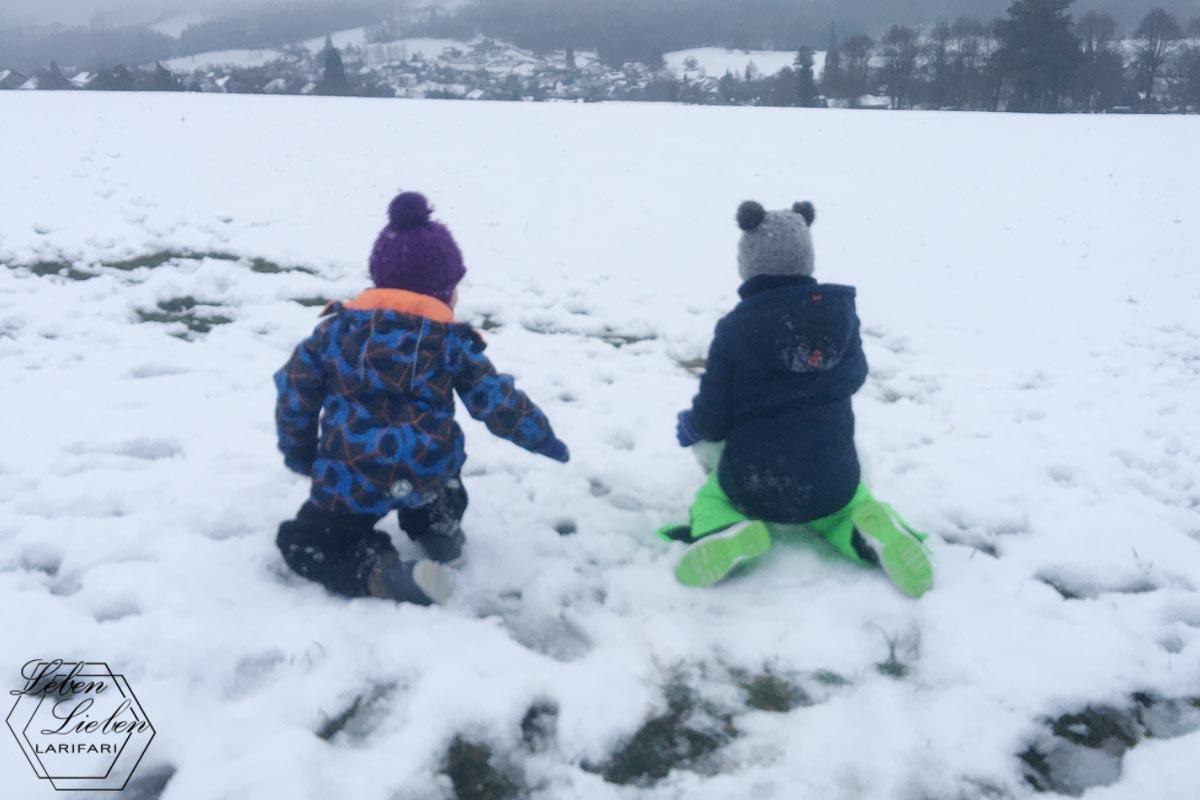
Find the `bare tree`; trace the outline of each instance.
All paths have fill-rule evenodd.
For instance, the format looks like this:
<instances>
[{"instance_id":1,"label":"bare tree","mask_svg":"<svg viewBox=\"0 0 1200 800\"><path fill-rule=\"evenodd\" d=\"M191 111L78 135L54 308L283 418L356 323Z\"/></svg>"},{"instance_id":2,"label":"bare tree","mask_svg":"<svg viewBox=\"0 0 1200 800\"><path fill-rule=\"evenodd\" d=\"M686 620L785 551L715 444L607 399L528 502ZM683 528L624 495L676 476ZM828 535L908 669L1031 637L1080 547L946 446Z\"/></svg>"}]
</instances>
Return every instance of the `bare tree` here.
<instances>
[{"instance_id":1,"label":"bare tree","mask_svg":"<svg viewBox=\"0 0 1200 800\"><path fill-rule=\"evenodd\" d=\"M1141 43L1138 54L1138 69L1139 87L1148 101L1154 101L1154 84L1165 62L1171 44L1183 37L1183 32L1176 19L1161 8L1155 8L1145 16L1135 32Z\"/></svg>"},{"instance_id":2,"label":"bare tree","mask_svg":"<svg viewBox=\"0 0 1200 800\"><path fill-rule=\"evenodd\" d=\"M1089 11L1081 17L1077 25L1077 33L1083 44L1085 52L1095 52L1105 47L1115 38L1117 29L1116 21L1111 15L1101 12Z\"/></svg>"},{"instance_id":3,"label":"bare tree","mask_svg":"<svg viewBox=\"0 0 1200 800\"><path fill-rule=\"evenodd\" d=\"M950 60L949 45L953 35L951 26L947 20L940 20L931 31L927 52L927 60L929 72L929 99L934 107L939 108L947 104L947 99L950 93Z\"/></svg>"},{"instance_id":4,"label":"bare tree","mask_svg":"<svg viewBox=\"0 0 1200 800\"><path fill-rule=\"evenodd\" d=\"M906 108L912 106L912 98L918 58L918 41L916 32L907 26L894 25L888 29L883 38L885 63L885 77L893 108Z\"/></svg>"},{"instance_id":5,"label":"bare tree","mask_svg":"<svg viewBox=\"0 0 1200 800\"><path fill-rule=\"evenodd\" d=\"M1121 55L1110 47L1117 34L1116 20L1108 14L1089 11L1077 22L1076 33L1083 45L1083 56L1079 71L1077 99L1090 111L1097 111L1109 108L1117 103L1123 91L1124 77L1124 61Z\"/></svg>"},{"instance_id":6,"label":"bare tree","mask_svg":"<svg viewBox=\"0 0 1200 800\"><path fill-rule=\"evenodd\" d=\"M989 34L987 27L981 20L961 16L950 26L954 44L954 54L951 64L951 81L949 95L953 104L976 108L980 107L985 103L987 94L984 70L988 56L987 45Z\"/></svg>"},{"instance_id":7,"label":"bare tree","mask_svg":"<svg viewBox=\"0 0 1200 800\"><path fill-rule=\"evenodd\" d=\"M871 37L864 34L855 34L847 39L843 47L842 54L844 58L844 71L847 94L852 99L856 98L867 93L870 87L870 61L875 42Z\"/></svg>"},{"instance_id":8,"label":"bare tree","mask_svg":"<svg viewBox=\"0 0 1200 800\"><path fill-rule=\"evenodd\" d=\"M1183 102L1200 112L1200 48L1192 48L1184 56L1182 67L1183 78L1182 85Z\"/></svg>"}]
</instances>

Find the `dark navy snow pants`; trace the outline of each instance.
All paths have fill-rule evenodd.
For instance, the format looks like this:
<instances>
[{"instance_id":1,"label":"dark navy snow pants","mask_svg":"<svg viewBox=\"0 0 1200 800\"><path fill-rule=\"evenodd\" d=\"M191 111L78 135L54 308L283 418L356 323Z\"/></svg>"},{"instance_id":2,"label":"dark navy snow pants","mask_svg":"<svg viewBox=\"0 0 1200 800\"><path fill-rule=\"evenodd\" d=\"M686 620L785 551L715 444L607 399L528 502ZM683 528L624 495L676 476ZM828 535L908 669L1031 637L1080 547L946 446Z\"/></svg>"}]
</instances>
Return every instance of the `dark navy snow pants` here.
<instances>
[{"instance_id":1,"label":"dark navy snow pants","mask_svg":"<svg viewBox=\"0 0 1200 800\"><path fill-rule=\"evenodd\" d=\"M306 501L295 518L280 524L276 541L285 561L294 572L320 584L333 593L348 597L368 596L368 579L373 569L385 555L398 553L389 535L374 528L381 517L327 512ZM450 481L435 500L420 507L399 509L398 514L401 528L410 538L419 543L431 535L444 535L459 525L468 505L468 495L460 480Z\"/></svg>"}]
</instances>

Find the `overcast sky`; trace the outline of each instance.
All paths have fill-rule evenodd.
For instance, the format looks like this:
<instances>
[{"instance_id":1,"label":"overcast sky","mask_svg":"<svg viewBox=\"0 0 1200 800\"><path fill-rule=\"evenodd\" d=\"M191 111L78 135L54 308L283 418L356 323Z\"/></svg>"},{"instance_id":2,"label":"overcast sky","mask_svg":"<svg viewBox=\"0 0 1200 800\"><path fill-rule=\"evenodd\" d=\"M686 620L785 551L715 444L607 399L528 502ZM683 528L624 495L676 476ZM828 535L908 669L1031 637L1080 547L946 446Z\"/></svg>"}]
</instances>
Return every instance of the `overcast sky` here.
<instances>
[{"instance_id":1,"label":"overcast sky","mask_svg":"<svg viewBox=\"0 0 1200 800\"><path fill-rule=\"evenodd\" d=\"M104 18L109 25L150 20L159 16L210 11L238 5L247 6L264 5L263 0L0 0L0 17L43 23L53 22L85 25L98 16Z\"/></svg>"},{"instance_id":2,"label":"overcast sky","mask_svg":"<svg viewBox=\"0 0 1200 800\"><path fill-rule=\"evenodd\" d=\"M241 7L253 7L290 2L312 2L321 0L0 0L0 19L45 23L54 22L67 24L86 25L95 21L107 26L144 22L163 16L193 13L211 13ZM1182 14L1200 14L1200 0L1078 0L1075 6L1076 13L1093 8L1107 10L1122 18L1139 17L1153 6L1161 5ZM988 18L1002 12L1010 0L923 0L915 5L921 6L923 17L928 10L930 18L970 13ZM890 19L896 14L897 2L905 3L910 0L856 0L844 4L847 10Z\"/></svg>"}]
</instances>

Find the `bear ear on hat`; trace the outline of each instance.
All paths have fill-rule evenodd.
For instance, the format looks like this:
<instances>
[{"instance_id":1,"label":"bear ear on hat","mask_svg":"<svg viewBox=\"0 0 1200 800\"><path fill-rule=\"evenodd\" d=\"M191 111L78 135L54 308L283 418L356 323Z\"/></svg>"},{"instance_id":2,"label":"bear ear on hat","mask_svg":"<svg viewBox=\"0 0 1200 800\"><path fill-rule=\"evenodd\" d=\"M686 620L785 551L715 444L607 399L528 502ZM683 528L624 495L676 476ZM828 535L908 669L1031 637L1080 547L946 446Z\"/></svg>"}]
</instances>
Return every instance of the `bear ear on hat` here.
<instances>
[{"instance_id":1,"label":"bear ear on hat","mask_svg":"<svg viewBox=\"0 0 1200 800\"><path fill-rule=\"evenodd\" d=\"M759 203L755 201L745 201L739 207L737 213L737 222L739 227L744 231L750 231L755 229L762 223L765 218L766 212L763 206Z\"/></svg>"},{"instance_id":2,"label":"bear ear on hat","mask_svg":"<svg viewBox=\"0 0 1200 800\"><path fill-rule=\"evenodd\" d=\"M792 208L792 212L802 215L810 227L815 219L815 208L811 202L805 201L801 202L796 202Z\"/></svg>"}]
</instances>

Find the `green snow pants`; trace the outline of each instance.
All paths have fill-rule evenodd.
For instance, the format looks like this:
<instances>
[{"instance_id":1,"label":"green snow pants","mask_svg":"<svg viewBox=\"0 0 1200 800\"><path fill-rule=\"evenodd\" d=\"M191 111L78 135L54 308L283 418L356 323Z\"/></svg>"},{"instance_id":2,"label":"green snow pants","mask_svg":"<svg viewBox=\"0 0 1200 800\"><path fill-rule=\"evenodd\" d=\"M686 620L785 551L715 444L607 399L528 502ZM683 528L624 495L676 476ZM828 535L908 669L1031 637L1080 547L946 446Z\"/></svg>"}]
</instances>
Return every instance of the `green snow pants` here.
<instances>
[{"instance_id":1,"label":"green snow pants","mask_svg":"<svg viewBox=\"0 0 1200 800\"><path fill-rule=\"evenodd\" d=\"M855 530L852 515L856 508L874 499L865 484L860 483L853 497L848 504L834 514L803 524L768 524L772 534L789 533L805 530L815 533L824 539L841 554L858 563L866 563L852 544L852 538ZM717 474L714 470L697 493L690 510L691 539L697 540L750 519L736 508L720 485Z\"/></svg>"}]
</instances>

